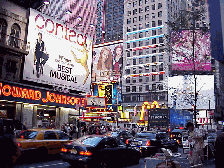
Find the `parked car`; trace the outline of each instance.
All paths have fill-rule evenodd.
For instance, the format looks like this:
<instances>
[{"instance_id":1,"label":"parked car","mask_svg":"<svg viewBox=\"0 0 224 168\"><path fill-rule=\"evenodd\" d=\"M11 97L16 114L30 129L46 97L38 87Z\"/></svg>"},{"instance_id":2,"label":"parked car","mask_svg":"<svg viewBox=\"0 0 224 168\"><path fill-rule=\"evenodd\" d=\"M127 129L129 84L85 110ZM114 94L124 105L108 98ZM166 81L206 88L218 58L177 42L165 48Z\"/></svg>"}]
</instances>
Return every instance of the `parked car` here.
<instances>
[{"instance_id":1,"label":"parked car","mask_svg":"<svg viewBox=\"0 0 224 168\"><path fill-rule=\"evenodd\" d=\"M87 165L87 167L120 167L127 166L131 164L138 164L139 162L140 156L140 152L134 148L128 147L124 144L118 140L112 137L100 135L89 135L87 136L81 137L81 138L71 143L67 144L65 144L61 151L62 160L68 162L71 166L75 165L75 166L79 165L80 166Z\"/></svg>"},{"instance_id":2,"label":"parked car","mask_svg":"<svg viewBox=\"0 0 224 168\"><path fill-rule=\"evenodd\" d=\"M51 129L29 129L24 131L23 131L18 135L17 135L16 139L21 149L22 153L22 155L24 154L37 153L42 155L43 156L47 155L48 154L60 154L60 150L63 146L65 144L70 142L68 135L63 132L59 130Z\"/></svg>"}]
</instances>

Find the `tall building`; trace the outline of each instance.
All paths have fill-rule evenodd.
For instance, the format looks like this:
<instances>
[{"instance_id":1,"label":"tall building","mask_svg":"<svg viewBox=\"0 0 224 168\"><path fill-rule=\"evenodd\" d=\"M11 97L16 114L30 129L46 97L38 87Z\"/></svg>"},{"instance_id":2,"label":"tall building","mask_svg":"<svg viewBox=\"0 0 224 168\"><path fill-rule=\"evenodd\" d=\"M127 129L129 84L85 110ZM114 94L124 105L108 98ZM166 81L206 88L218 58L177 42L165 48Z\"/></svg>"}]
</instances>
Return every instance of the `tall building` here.
<instances>
[{"instance_id":1,"label":"tall building","mask_svg":"<svg viewBox=\"0 0 224 168\"><path fill-rule=\"evenodd\" d=\"M141 112L142 106L145 101L151 103L156 100L160 106L163 104L167 105L167 82L169 74L169 70L170 58L165 52L164 43L164 35L168 33L166 23L168 19L168 2L165 0L156 1L154 0L136 0L132 1L130 0L126 0L124 4L124 54L122 86L122 104L124 108L124 112L129 113L128 117L135 116L134 111L137 112L137 116L134 121L137 122L139 119L139 112Z\"/></svg>"},{"instance_id":2,"label":"tall building","mask_svg":"<svg viewBox=\"0 0 224 168\"><path fill-rule=\"evenodd\" d=\"M100 44L105 42L109 42L121 40L123 39L123 21L124 5L124 0L98 0L97 5L97 26L96 31L97 35L96 40L96 44Z\"/></svg>"},{"instance_id":3,"label":"tall building","mask_svg":"<svg viewBox=\"0 0 224 168\"><path fill-rule=\"evenodd\" d=\"M42 7L41 12L50 16L54 17L54 18L62 21L67 24L67 25L80 31L88 36L92 37L95 39L96 37L95 30L97 22L97 14L96 16L97 8L97 0L84 0L86 1L80 0L49 0L50 4Z\"/></svg>"}]
</instances>

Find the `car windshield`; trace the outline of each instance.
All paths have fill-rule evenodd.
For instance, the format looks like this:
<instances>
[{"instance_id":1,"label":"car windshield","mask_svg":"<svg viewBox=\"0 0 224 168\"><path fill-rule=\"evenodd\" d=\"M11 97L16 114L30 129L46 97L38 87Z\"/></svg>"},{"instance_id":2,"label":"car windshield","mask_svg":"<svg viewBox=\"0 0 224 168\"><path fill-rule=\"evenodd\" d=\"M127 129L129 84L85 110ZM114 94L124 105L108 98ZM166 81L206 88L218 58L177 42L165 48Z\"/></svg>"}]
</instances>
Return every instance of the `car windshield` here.
<instances>
[{"instance_id":1,"label":"car windshield","mask_svg":"<svg viewBox=\"0 0 224 168\"><path fill-rule=\"evenodd\" d=\"M102 137L90 137L88 138L83 140L81 143L85 145L91 146L95 146L101 141Z\"/></svg>"},{"instance_id":2,"label":"car windshield","mask_svg":"<svg viewBox=\"0 0 224 168\"><path fill-rule=\"evenodd\" d=\"M118 132L113 132L112 131L111 136L118 136Z\"/></svg>"},{"instance_id":3,"label":"car windshield","mask_svg":"<svg viewBox=\"0 0 224 168\"><path fill-rule=\"evenodd\" d=\"M23 131L25 132L21 132L17 137L17 138L28 139L35 139L38 133L37 131Z\"/></svg>"},{"instance_id":4,"label":"car windshield","mask_svg":"<svg viewBox=\"0 0 224 168\"><path fill-rule=\"evenodd\" d=\"M144 138L151 139L155 139L156 135L157 134L147 133L140 133L135 136L138 138Z\"/></svg>"}]
</instances>

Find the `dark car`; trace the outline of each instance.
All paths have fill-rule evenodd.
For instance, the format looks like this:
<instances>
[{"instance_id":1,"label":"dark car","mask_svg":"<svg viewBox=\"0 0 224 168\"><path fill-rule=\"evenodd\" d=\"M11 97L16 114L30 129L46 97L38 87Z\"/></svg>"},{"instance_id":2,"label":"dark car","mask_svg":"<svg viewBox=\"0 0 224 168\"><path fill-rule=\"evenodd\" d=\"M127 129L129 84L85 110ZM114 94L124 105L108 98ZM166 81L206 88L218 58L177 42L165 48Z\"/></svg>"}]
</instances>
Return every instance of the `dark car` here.
<instances>
[{"instance_id":1,"label":"dark car","mask_svg":"<svg viewBox=\"0 0 224 168\"><path fill-rule=\"evenodd\" d=\"M183 129L174 129L171 134L170 137L170 139L177 141L177 142L181 147L182 145L182 136L185 135L187 130Z\"/></svg>"},{"instance_id":2,"label":"dark car","mask_svg":"<svg viewBox=\"0 0 224 168\"><path fill-rule=\"evenodd\" d=\"M116 138L117 140L121 140L122 142L126 143L127 140L134 137L133 136L131 133L132 132L124 131L119 132L113 131L115 132L110 132L107 134L106 135Z\"/></svg>"},{"instance_id":3,"label":"dark car","mask_svg":"<svg viewBox=\"0 0 224 168\"><path fill-rule=\"evenodd\" d=\"M137 164L139 163L140 155L140 151L130 147L128 147L124 144L118 140L112 137L100 135L90 135L82 137L81 138L69 144L64 145L64 146L61 150L61 152L62 160L68 162L71 166L76 165L83 166L87 165L87 167L120 167L127 166L131 164Z\"/></svg>"}]
</instances>

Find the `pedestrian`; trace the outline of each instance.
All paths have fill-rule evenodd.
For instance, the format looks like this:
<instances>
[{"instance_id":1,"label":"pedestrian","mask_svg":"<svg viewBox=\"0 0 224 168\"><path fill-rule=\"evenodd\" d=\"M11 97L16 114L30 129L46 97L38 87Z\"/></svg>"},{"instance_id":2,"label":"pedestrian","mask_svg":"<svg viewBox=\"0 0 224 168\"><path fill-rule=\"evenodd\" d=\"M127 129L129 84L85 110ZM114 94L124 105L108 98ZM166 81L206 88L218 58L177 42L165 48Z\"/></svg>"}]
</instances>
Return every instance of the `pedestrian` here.
<instances>
[{"instance_id":1,"label":"pedestrian","mask_svg":"<svg viewBox=\"0 0 224 168\"><path fill-rule=\"evenodd\" d=\"M223 159L224 143L224 129L223 127L222 133L216 138L215 145L215 164L216 168L222 168L223 166Z\"/></svg>"},{"instance_id":2,"label":"pedestrian","mask_svg":"<svg viewBox=\"0 0 224 168\"><path fill-rule=\"evenodd\" d=\"M70 124L70 130L71 128L70 133L70 138L72 139L74 131L74 129L73 124Z\"/></svg>"},{"instance_id":3,"label":"pedestrian","mask_svg":"<svg viewBox=\"0 0 224 168\"><path fill-rule=\"evenodd\" d=\"M62 124L61 129L62 132L67 133L67 131L64 124Z\"/></svg>"},{"instance_id":4,"label":"pedestrian","mask_svg":"<svg viewBox=\"0 0 224 168\"><path fill-rule=\"evenodd\" d=\"M204 144L202 131L199 129L194 127L193 123L189 122L188 121L186 128L187 126L188 132L188 136L189 136L188 140L190 144L190 153L188 154L188 158L192 168L193 167L201 166L203 161L204 161L204 154L203 150Z\"/></svg>"}]
</instances>

